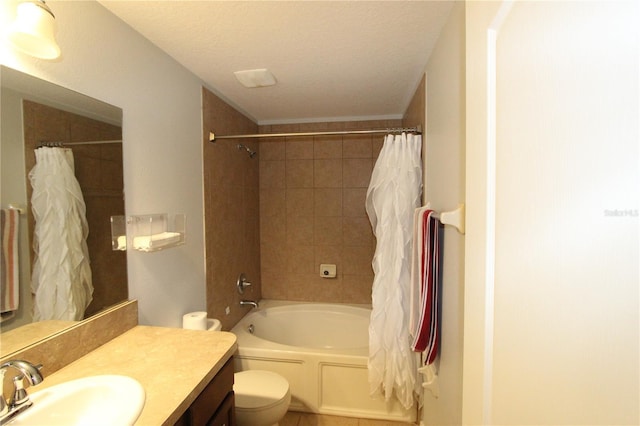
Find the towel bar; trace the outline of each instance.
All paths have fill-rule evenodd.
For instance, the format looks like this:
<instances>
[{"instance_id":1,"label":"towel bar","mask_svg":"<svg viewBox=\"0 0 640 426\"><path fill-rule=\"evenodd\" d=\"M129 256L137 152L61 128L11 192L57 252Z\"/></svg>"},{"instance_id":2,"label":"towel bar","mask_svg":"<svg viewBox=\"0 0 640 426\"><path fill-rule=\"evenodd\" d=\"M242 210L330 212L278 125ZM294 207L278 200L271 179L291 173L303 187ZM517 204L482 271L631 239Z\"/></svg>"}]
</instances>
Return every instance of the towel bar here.
<instances>
[{"instance_id":1,"label":"towel bar","mask_svg":"<svg viewBox=\"0 0 640 426\"><path fill-rule=\"evenodd\" d=\"M459 206L454 210L446 212L442 212L436 215L439 219L442 224L454 226L461 234L465 233L465 204L459 204ZM425 207L430 208L430 203L427 203Z\"/></svg>"}]
</instances>

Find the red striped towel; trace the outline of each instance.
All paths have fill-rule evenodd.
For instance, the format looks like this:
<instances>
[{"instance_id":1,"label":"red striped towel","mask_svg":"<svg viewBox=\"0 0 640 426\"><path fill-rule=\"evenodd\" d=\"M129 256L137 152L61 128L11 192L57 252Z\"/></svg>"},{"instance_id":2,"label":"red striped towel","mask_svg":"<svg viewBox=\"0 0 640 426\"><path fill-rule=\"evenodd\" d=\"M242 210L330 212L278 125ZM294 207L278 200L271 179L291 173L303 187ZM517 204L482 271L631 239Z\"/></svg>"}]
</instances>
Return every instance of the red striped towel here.
<instances>
[{"instance_id":1,"label":"red striped towel","mask_svg":"<svg viewBox=\"0 0 640 426\"><path fill-rule=\"evenodd\" d=\"M426 210L420 215L418 231L422 243L418 249L418 254L420 262L420 283L419 318L416 325L417 328L413 334L412 350L425 353L425 364L431 364L437 356L439 344L439 265L440 261L439 222L432 210Z\"/></svg>"},{"instance_id":2,"label":"red striped towel","mask_svg":"<svg viewBox=\"0 0 640 426\"><path fill-rule=\"evenodd\" d=\"M19 295L18 287L19 283L18 242L19 218L19 212L14 209L2 209L0 219L0 237L2 241L0 252L1 256L0 299L0 313L15 311L18 307Z\"/></svg>"}]
</instances>

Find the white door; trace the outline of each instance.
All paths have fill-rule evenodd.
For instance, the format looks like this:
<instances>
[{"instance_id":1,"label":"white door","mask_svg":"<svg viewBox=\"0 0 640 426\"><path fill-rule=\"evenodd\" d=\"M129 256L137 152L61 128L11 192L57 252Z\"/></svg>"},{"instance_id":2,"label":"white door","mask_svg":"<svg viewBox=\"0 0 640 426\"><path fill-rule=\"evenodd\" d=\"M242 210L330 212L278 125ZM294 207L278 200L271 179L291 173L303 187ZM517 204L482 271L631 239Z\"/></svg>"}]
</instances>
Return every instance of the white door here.
<instances>
[{"instance_id":1,"label":"white door","mask_svg":"<svg viewBox=\"0 0 640 426\"><path fill-rule=\"evenodd\" d=\"M639 227L640 193L639 152L639 6L637 1L539 2L467 2L467 220L465 290L465 333L463 391L463 419L466 424L603 424L639 424Z\"/></svg>"}]
</instances>

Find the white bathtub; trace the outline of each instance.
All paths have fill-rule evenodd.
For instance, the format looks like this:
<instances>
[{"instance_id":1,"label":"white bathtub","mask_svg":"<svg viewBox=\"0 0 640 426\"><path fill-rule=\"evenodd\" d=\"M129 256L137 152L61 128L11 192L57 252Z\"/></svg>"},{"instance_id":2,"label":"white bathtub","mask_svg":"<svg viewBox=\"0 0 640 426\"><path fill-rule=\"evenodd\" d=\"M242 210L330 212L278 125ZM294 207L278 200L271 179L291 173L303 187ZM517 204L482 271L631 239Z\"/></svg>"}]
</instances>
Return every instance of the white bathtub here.
<instances>
[{"instance_id":1,"label":"white bathtub","mask_svg":"<svg viewBox=\"0 0 640 426\"><path fill-rule=\"evenodd\" d=\"M368 330L370 309L361 306L312 303L305 303L262 300L259 309L254 309L231 330L238 338L238 352L235 357L236 371L259 369L277 372L289 380L292 397L290 410L345 416L414 422L416 416L416 409L406 410L395 400L387 403L382 399L370 398L367 367L368 353ZM248 332L251 325L254 333Z\"/></svg>"}]
</instances>

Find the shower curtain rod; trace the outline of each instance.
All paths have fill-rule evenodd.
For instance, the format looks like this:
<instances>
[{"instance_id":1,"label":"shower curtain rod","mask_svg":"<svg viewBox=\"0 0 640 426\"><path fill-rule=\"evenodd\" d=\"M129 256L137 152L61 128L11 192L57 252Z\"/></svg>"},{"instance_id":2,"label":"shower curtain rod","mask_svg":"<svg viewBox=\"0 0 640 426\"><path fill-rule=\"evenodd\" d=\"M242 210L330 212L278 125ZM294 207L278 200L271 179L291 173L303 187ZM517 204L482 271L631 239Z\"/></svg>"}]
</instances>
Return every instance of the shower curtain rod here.
<instances>
[{"instance_id":1,"label":"shower curtain rod","mask_svg":"<svg viewBox=\"0 0 640 426\"><path fill-rule=\"evenodd\" d=\"M362 130L340 131L308 132L284 133L247 134L237 135L231 135L217 136L214 132L210 132L209 139L210 142L214 142L219 139L259 138L282 137L318 136L339 135L362 134L400 133L404 132L421 134L422 132L421 126L415 126L417 127L405 128L391 128L375 130Z\"/></svg>"},{"instance_id":2,"label":"shower curtain rod","mask_svg":"<svg viewBox=\"0 0 640 426\"><path fill-rule=\"evenodd\" d=\"M72 142L48 142L42 141L38 144L37 148L44 147L62 147L82 145L86 145L109 144L121 144L123 140L106 140L102 141L94 141Z\"/></svg>"}]
</instances>

